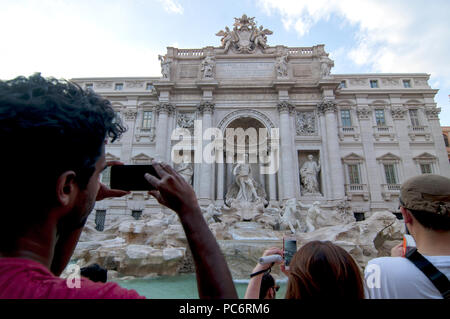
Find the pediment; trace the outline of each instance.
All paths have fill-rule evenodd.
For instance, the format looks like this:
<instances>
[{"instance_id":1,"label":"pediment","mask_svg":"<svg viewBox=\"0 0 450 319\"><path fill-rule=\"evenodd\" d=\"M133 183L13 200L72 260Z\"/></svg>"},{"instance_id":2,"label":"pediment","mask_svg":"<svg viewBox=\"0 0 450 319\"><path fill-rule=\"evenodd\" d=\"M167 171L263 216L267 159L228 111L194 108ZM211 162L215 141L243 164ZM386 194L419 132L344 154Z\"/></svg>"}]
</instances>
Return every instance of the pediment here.
<instances>
[{"instance_id":1,"label":"pediment","mask_svg":"<svg viewBox=\"0 0 450 319\"><path fill-rule=\"evenodd\" d=\"M351 108L355 107L357 105L352 101L348 100L344 100L342 101L338 101L337 104L340 109Z\"/></svg>"},{"instance_id":2,"label":"pediment","mask_svg":"<svg viewBox=\"0 0 450 319\"><path fill-rule=\"evenodd\" d=\"M120 158L108 152L105 155L106 162L107 161L119 161L120 159Z\"/></svg>"},{"instance_id":3,"label":"pediment","mask_svg":"<svg viewBox=\"0 0 450 319\"><path fill-rule=\"evenodd\" d=\"M400 157L396 155L389 152L389 153L383 155L377 158L378 161L400 161L401 159Z\"/></svg>"},{"instance_id":4,"label":"pediment","mask_svg":"<svg viewBox=\"0 0 450 319\"><path fill-rule=\"evenodd\" d=\"M137 155L133 157L132 156L132 160L135 162L145 162L143 161L148 162L146 161L150 162L152 159L153 158L143 153L141 153Z\"/></svg>"},{"instance_id":5,"label":"pediment","mask_svg":"<svg viewBox=\"0 0 450 319\"><path fill-rule=\"evenodd\" d=\"M427 152L425 152L413 158L413 160L417 161L420 160L436 160L436 156L433 155Z\"/></svg>"},{"instance_id":6,"label":"pediment","mask_svg":"<svg viewBox=\"0 0 450 319\"><path fill-rule=\"evenodd\" d=\"M360 161L358 162L364 161L364 157L361 156L355 153L351 153L342 158L342 161L346 162L351 161Z\"/></svg>"},{"instance_id":7,"label":"pediment","mask_svg":"<svg viewBox=\"0 0 450 319\"><path fill-rule=\"evenodd\" d=\"M386 101L382 100L375 100L377 101L372 101L374 102L370 103L371 106L378 107L383 106L387 106L390 104Z\"/></svg>"}]
</instances>

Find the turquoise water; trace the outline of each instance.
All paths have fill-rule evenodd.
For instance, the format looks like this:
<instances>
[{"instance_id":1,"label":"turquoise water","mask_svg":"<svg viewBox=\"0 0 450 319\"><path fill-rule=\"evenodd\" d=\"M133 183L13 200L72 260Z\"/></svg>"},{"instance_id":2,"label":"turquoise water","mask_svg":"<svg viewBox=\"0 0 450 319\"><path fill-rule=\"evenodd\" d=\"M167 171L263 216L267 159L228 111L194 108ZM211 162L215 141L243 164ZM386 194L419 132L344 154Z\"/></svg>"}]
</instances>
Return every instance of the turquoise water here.
<instances>
[{"instance_id":1,"label":"turquoise water","mask_svg":"<svg viewBox=\"0 0 450 319\"><path fill-rule=\"evenodd\" d=\"M184 275L172 276L163 276L155 278L147 279L119 280L114 281L124 288L136 290L139 294L152 299L198 299L197 285L195 275L193 274L182 274ZM235 281L235 286L237 290L239 298L243 298L248 284L248 282ZM277 298L284 298L286 287L286 282L278 282L280 288L277 294Z\"/></svg>"}]
</instances>

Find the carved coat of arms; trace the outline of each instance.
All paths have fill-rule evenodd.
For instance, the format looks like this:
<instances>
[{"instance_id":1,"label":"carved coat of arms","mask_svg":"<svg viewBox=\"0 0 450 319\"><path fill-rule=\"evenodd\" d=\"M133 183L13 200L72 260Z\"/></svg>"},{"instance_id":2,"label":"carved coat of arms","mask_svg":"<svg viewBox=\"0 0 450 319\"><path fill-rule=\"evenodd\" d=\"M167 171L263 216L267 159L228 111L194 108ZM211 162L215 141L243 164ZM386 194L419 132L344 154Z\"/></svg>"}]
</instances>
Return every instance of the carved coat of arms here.
<instances>
[{"instance_id":1,"label":"carved coat of arms","mask_svg":"<svg viewBox=\"0 0 450 319\"><path fill-rule=\"evenodd\" d=\"M264 51L267 46L267 35L274 33L271 31L262 27L264 26L257 27L254 17L250 18L244 14L241 18L235 18L234 28L231 31L227 26L224 30L220 30L216 35L222 37L221 42L224 49L224 53L228 52L230 49L238 53L254 53L257 48L259 48Z\"/></svg>"}]
</instances>

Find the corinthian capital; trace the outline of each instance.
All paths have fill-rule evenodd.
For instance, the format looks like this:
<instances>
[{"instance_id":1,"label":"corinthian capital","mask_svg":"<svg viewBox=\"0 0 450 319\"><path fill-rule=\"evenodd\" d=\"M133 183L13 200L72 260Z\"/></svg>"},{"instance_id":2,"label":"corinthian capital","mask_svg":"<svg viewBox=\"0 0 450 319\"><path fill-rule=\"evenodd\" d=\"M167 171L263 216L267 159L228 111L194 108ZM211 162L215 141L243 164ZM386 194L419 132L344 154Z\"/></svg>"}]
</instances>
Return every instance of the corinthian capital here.
<instances>
[{"instance_id":1,"label":"corinthian capital","mask_svg":"<svg viewBox=\"0 0 450 319\"><path fill-rule=\"evenodd\" d=\"M370 108L366 107L361 107L356 110L357 115L360 120L369 120L372 113L372 110Z\"/></svg>"},{"instance_id":2,"label":"corinthian capital","mask_svg":"<svg viewBox=\"0 0 450 319\"><path fill-rule=\"evenodd\" d=\"M396 107L391 109L391 114L393 119L396 120L401 120L405 119L405 116L407 112L406 108L405 108L401 106L400 107Z\"/></svg>"},{"instance_id":3,"label":"corinthian capital","mask_svg":"<svg viewBox=\"0 0 450 319\"><path fill-rule=\"evenodd\" d=\"M441 112L441 108L432 107L430 108L426 108L425 112L428 119L431 120L439 120L439 113Z\"/></svg>"},{"instance_id":4,"label":"corinthian capital","mask_svg":"<svg viewBox=\"0 0 450 319\"><path fill-rule=\"evenodd\" d=\"M133 110L125 110L123 113L125 120L130 121L134 120L136 119L137 111Z\"/></svg>"},{"instance_id":5,"label":"corinthian capital","mask_svg":"<svg viewBox=\"0 0 450 319\"><path fill-rule=\"evenodd\" d=\"M174 106L170 103L161 103L156 106L156 111L158 114L162 112L164 112L170 114L174 112L175 110L175 106Z\"/></svg>"},{"instance_id":6,"label":"corinthian capital","mask_svg":"<svg viewBox=\"0 0 450 319\"><path fill-rule=\"evenodd\" d=\"M277 103L277 107L279 112L281 113L284 112L292 113L293 112L295 108L294 105L287 101L281 101Z\"/></svg>"},{"instance_id":7,"label":"corinthian capital","mask_svg":"<svg viewBox=\"0 0 450 319\"><path fill-rule=\"evenodd\" d=\"M201 114L206 113L213 113L215 107L215 103L208 101L202 101L197 105L197 109Z\"/></svg>"},{"instance_id":8,"label":"corinthian capital","mask_svg":"<svg viewBox=\"0 0 450 319\"><path fill-rule=\"evenodd\" d=\"M337 110L336 102L335 102L331 100L325 100L317 104L318 109L320 113L334 112L338 111Z\"/></svg>"}]
</instances>

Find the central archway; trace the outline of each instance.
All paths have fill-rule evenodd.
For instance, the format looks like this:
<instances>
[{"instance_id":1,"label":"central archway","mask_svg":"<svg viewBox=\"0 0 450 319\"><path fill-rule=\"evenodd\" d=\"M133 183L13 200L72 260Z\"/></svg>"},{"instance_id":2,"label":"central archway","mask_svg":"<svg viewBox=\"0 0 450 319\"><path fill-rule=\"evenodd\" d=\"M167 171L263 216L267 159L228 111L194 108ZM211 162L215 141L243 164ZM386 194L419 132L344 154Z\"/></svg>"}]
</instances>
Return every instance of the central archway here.
<instances>
[{"instance_id":1,"label":"central archway","mask_svg":"<svg viewBox=\"0 0 450 319\"><path fill-rule=\"evenodd\" d=\"M227 133L227 129L241 129L245 136L245 149L237 150L240 146L235 144L237 137L234 138L233 144L225 143L225 152L231 147L233 147L231 154L225 153L229 156L224 158L224 164L216 164L216 182L217 180L216 199L224 199L228 188L234 182L233 167L238 160L237 153L244 154L248 154L251 149L254 153L250 157L254 156L255 161L251 159L250 161L252 172L252 176L258 183L262 185L267 195L267 200L272 199L276 198L276 191L277 187L275 173L271 176L264 174L260 174L259 165L265 161L260 160L258 151L263 144L267 148L266 139L262 144L259 136L261 132L265 132L266 138L270 138L271 133L270 129L275 127L272 121L264 114L255 110L237 110L226 115L219 123L218 128L221 130L226 142ZM244 160L241 156L239 160ZM252 139L249 135L254 137Z\"/></svg>"}]
</instances>

